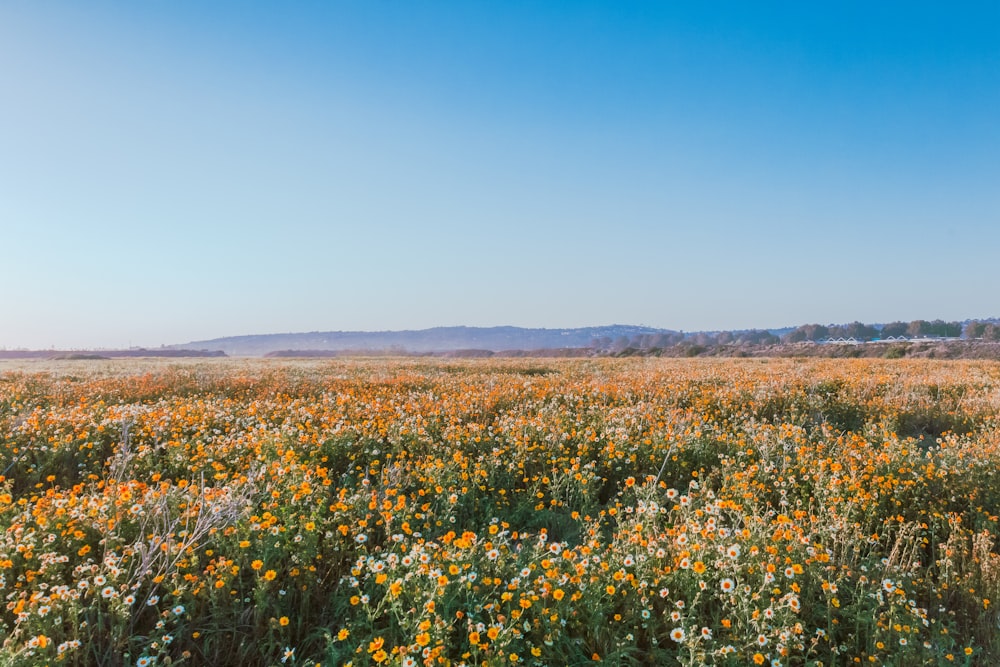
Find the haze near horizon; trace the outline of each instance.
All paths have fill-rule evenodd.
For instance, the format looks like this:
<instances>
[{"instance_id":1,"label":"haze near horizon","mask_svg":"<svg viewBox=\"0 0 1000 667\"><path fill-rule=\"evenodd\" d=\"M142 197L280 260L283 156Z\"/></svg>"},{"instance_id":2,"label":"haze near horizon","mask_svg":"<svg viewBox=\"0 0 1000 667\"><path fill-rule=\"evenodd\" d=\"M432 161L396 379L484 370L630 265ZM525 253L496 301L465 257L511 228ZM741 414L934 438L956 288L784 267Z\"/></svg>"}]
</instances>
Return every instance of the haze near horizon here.
<instances>
[{"instance_id":1,"label":"haze near horizon","mask_svg":"<svg viewBox=\"0 0 1000 667\"><path fill-rule=\"evenodd\" d=\"M0 6L0 74L7 102L0 109L0 276L6 289L0 312L0 347L75 348L153 346L244 334L417 329L448 325L568 328L616 322L682 330L769 328L815 323L998 316L995 258L1000 247L1000 8L990 3L841 3L834 5L609 3L232 3L12 2Z\"/></svg>"}]
</instances>

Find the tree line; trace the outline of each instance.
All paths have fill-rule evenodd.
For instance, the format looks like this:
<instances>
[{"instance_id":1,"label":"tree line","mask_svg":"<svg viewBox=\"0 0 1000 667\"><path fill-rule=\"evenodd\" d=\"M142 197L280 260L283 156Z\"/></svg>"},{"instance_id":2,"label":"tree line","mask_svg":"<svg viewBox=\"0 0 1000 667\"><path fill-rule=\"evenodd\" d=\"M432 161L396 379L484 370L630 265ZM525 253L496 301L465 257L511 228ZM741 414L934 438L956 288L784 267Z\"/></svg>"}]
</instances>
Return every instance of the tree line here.
<instances>
[{"instance_id":1,"label":"tree line","mask_svg":"<svg viewBox=\"0 0 1000 667\"><path fill-rule=\"evenodd\" d=\"M842 325L829 325L809 324L798 327L784 336L781 340L788 343L811 341L815 342L828 339L849 338L861 341L903 337L908 338L957 338L963 336L963 327L961 322L948 322L938 319L933 321L919 320L908 322L897 321L885 324L881 328L859 322Z\"/></svg>"},{"instance_id":2,"label":"tree line","mask_svg":"<svg viewBox=\"0 0 1000 667\"><path fill-rule=\"evenodd\" d=\"M780 337L766 330L755 330L689 333L677 332L629 336L594 338L590 348L603 352L618 354L634 351L639 352L677 347L749 346L772 345L783 343L815 342L843 338L864 342L894 338L962 338L972 340L1000 341L1000 321L969 321L965 323L954 321L948 322L938 319L932 320L895 321L880 326L856 322L840 325L807 324L797 327Z\"/></svg>"},{"instance_id":3,"label":"tree line","mask_svg":"<svg viewBox=\"0 0 1000 667\"><path fill-rule=\"evenodd\" d=\"M691 333L675 332L659 334L628 336L621 336L617 338L603 337L594 339L590 347L600 351L618 354L630 351L639 351L643 352L680 346L701 348L722 345L742 346L747 345L772 345L782 342L779 337L765 330L706 332Z\"/></svg>"},{"instance_id":4,"label":"tree line","mask_svg":"<svg viewBox=\"0 0 1000 667\"><path fill-rule=\"evenodd\" d=\"M1000 341L1000 323L994 322L971 321L966 324L964 332L964 337L970 339L979 339L991 341Z\"/></svg>"}]
</instances>

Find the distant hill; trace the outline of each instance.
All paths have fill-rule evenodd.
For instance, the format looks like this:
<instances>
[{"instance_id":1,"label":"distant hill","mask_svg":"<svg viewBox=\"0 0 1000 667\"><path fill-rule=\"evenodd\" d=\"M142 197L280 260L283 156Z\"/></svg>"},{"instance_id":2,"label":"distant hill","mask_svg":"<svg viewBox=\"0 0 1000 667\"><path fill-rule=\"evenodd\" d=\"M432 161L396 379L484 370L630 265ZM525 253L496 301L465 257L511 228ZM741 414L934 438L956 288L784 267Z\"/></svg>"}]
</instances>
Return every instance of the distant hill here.
<instances>
[{"instance_id":1,"label":"distant hill","mask_svg":"<svg viewBox=\"0 0 1000 667\"><path fill-rule=\"evenodd\" d=\"M308 351L314 355L317 351L394 351L410 353L429 353L472 349L499 352L517 350L530 350L591 347L598 341L610 342L644 336L677 335L675 331L641 326L622 325L561 329L525 328L509 326L487 327L441 327L419 330L367 332L361 331L341 331L234 336L167 346L179 350L220 350L231 356L262 356L273 352Z\"/></svg>"}]
</instances>

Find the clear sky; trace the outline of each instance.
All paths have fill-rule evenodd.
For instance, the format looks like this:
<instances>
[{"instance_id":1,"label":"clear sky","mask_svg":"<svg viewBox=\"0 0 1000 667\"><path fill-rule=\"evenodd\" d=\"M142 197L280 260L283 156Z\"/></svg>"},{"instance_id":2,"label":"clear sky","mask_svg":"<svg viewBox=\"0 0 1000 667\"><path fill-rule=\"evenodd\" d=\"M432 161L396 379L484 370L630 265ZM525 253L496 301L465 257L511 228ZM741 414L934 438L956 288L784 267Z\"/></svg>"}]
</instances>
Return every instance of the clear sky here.
<instances>
[{"instance_id":1,"label":"clear sky","mask_svg":"<svg viewBox=\"0 0 1000 667\"><path fill-rule=\"evenodd\" d=\"M229 335L299 331L412 329L443 325L562 327L623 323L689 330L1000 316L1000 3L924 2L555 2L520 1L194 2L65 2L10 0L0 10L0 347L85 347L169 344Z\"/></svg>"}]
</instances>

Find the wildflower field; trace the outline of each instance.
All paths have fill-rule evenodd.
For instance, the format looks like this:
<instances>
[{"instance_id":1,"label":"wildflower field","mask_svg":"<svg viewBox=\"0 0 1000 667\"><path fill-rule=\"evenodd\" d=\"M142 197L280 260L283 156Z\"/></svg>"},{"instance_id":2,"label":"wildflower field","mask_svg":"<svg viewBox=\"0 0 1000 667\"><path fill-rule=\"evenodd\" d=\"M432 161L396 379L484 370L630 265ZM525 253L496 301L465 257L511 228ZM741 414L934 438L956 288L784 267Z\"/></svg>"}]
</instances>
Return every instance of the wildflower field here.
<instances>
[{"instance_id":1,"label":"wildflower field","mask_svg":"<svg viewBox=\"0 0 1000 667\"><path fill-rule=\"evenodd\" d=\"M322 361L78 362L0 367L0 665L584 665L999 665L1000 363L921 360L677 359L383 360Z\"/></svg>"}]
</instances>

